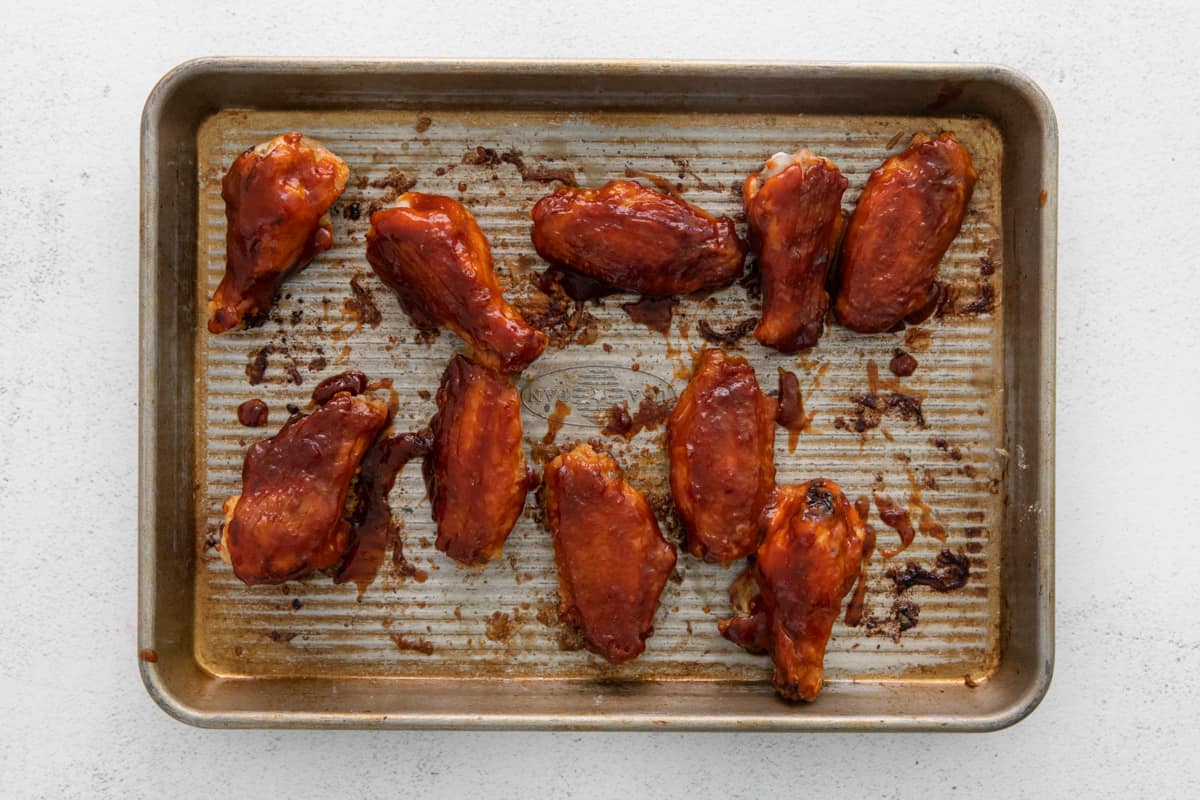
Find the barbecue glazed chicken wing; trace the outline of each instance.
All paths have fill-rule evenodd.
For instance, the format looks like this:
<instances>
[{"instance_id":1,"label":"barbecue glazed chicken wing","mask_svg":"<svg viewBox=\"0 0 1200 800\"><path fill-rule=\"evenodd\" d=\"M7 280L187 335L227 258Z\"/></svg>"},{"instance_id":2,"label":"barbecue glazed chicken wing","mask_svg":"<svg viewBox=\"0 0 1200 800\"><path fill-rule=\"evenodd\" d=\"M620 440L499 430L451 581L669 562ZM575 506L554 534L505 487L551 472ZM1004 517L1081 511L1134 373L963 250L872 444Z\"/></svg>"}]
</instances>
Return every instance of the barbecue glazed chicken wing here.
<instances>
[{"instance_id":1,"label":"barbecue glazed chicken wing","mask_svg":"<svg viewBox=\"0 0 1200 800\"><path fill-rule=\"evenodd\" d=\"M728 217L716 218L695 206L632 181L617 180L596 189L563 188L539 201L533 209L532 241L538 254L548 261L627 291L656 296L684 294L728 284L741 273L747 251Z\"/></svg>"},{"instance_id":2,"label":"barbecue glazed chicken wing","mask_svg":"<svg viewBox=\"0 0 1200 800\"><path fill-rule=\"evenodd\" d=\"M776 401L761 392L753 368L742 357L730 356L717 349L705 349L695 373L668 419L668 452L670 460L670 481L674 502L687 531L687 547L692 554L707 561L726 564L751 554L759 543L759 516L775 485L774 450Z\"/></svg>"},{"instance_id":3,"label":"barbecue glazed chicken wing","mask_svg":"<svg viewBox=\"0 0 1200 800\"><path fill-rule=\"evenodd\" d=\"M840 255L840 281L834 308L836 318L846 327L865 334L893 330L907 319L915 322L929 315L939 299L935 281L941 260L960 229L977 177L969 152L948 132L934 139L918 133L906 151L885 161L869 178L847 228Z\"/></svg>"},{"instance_id":4,"label":"barbecue glazed chicken wing","mask_svg":"<svg viewBox=\"0 0 1200 800\"><path fill-rule=\"evenodd\" d=\"M816 345L823 331L825 317L829 304L826 283L843 225L840 201L848 183L834 164L803 149L791 155L780 153L769 159L762 172L750 175L742 186L752 248L757 252L763 299L762 318L754 333L758 343L789 354Z\"/></svg>"},{"instance_id":5,"label":"barbecue glazed chicken wing","mask_svg":"<svg viewBox=\"0 0 1200 800\"><path fill-rule=\"evenodd\" d=\"M332 567L340 561L350 545L351 526L344 508L351 482L368 447L389 421L390 411L386 403L341 391L308 415L289 420L277 435L251 446L244 460L242 493L226 501L221 553L231 564L235 575L248 585L279 583Z\"/></svg>"},{"instance_id":6,"label":"barbecue glazed chicken wing","mask_svg":"<svg viewBox=\"0 0 1200 800\"><path fill-rule=\"evenodd\" d=\"M209 304L208 330L215 335L244 325L247 319L267 310L282 280L332 246L332 225L327 211L343 192L349 172L345 163L321 144L298 133L286 133L239 155L222 181L222 196L227 209L226 271Z\"/></svg>"},{"instance_id":7,"label":"barbecue glazed chicken wing","mask_svg":"<svg viewBox=\"0 0 1200 800\"><path fill-rule=\"evenodd\" d=\"M644 640L653 633L652 621L662 591L676 561L675 548L663 538L657 522L644 497L625 481L615 460L582 444L554 459L545 469L545 518L552 535L559 576L560 618L581 628L587 649L616 664L634 658L644 650Z\"/></svg>"},{"instance_id":8,"label":"barbecue glazed chicken wing","mask_svg":"<svg viewBox=\"0 0 1200 800\"><path fill-rule=\"evenodd\" d=\"M506 539L522 511L532 480L523 455L520 398L516 389L502 376L459 355L453 356L444 374L437 395L438 412L432 420L433 442L431 454L423 463L437 529L436 548L464 564L483 563L499 555Z\"/></svg>"},{"instance_id":9,"label":"barbecue glazed chicken wing","mask_svg":"<svg viewBox=\"0 0 1200 800\"><path fill-rule=\"evenodd\" d=\"M448 197L411 192L399 196L393 206L373 213L367 239L367 259L378 276L397 293L401 305L416 326L426 330L446 325L469 343L478 362L505 373L518 373L541 354L548 343L545 334L529 325L504 298L495 273L490 247L470 212L461 204Z\"/></svg>"},{"instance_id":10,"label":"barbecue glazed chicken wing","mask_svg":"<svg viewBox=\"0 0 1200 800\"><path fill-rule=\"evenodd\" d=\"M737 616L718 624L722 635L754 652L767 650L775 663L774 689L785 699L812 701L822 687L824 655L832 627L839 614L841 604L860 572L865 528L856 511L834 482L818 479L800 485L779 487L762 514L763 539L748 575L738 578L730 592ZM751 577L757 585L757 593L747 584Z\"/></svg>"}]
</instances>

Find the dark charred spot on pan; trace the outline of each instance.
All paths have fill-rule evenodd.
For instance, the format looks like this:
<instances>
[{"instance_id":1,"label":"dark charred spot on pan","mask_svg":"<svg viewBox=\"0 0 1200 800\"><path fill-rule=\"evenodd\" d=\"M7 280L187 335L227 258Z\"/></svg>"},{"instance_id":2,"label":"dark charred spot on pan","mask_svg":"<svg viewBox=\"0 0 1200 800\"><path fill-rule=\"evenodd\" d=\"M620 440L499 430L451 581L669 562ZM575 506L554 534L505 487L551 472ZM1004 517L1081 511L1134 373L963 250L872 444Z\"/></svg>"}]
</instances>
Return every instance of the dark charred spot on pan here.
<instances>
[{"instance_id":1,"label":"dark charred spot on pan","mask_svg":"<svg viewBox=\"0 0 1200 800\"><path fill-rule=\"evenodd\" d=\"M327 360L323 355L319 355L310 360L308 367L309 370L315 372L325 369L327 365Z\"/></svg>"},{"instance_id":2,"label":"dark charred spot on pan","mask_svg":"<svg viewBox=\"0 0 1200 800\"><path fill-rule=\"evenodd\" d=\"M636 411L631 412L626 401L613 405L606 413L605 425L601 432L607 436L621 436L629 440L642 430L655 430L658 426L670 413L673 407L657 387L647 387Z\"/></svg>"},{"instance_id":3,"label":"dark charred spot on pan","mask_svg":"<svg viewBox=\"0 0 1200 800\"><path fill-rule=\"evenodd\" d=\"M290 423L295 421L303 416L298 405L294 403L286 403L286 409L289 414L289 418L288 422Z\"/></svg>"},{"instance_id":4,"label":"dark charred spot on pan","mask_svg":"<svg viewBox=\"0 0 1200 800\"><path fill-rule=\"evenodd\" d=\"M268 366L269 361L269 357L274 351L274 347L268 344L250 353L248 362L245 371L248 378L248 382L252 385L256 385L263 382L265 372Z\"/></svg>"},{"instance_id":5,"label":"dark charred spot on pan","mask_svg":"<svg viewBox=\"0 0 1200 800\"><path fill-rule=\"evenodd\" d=\"M993 275L996 270L996 265L992 257L988 255L980 256L979 263L979 269L980 275L985 277Z\"/></svg>"},{"instance_id":6,"label":"dark charred spot on pan","mask_svg":"<svg viewBox=\"0 0 1200 800\"><path fill-rule=\"evenodd\" d=\"M362 207L360 203L356 201L354 201L347 204L342 210L342 217L356 222L362 216Z\"/></svg>"},{"instance_id":7,"label":"dark charred spot on pan","mask_svg":"<svg viewBox=\"0 0 1200 800\"><path fill-rule=\"evenodd\" d=\"M293 610L299 610L303 607L303 602L298 598L293 598L291 601L291 606Z\"/></svg>"},{"instance_id":8,"label":"dark charred spot on pan","mask_svg":"<svg viewBox=\"0 0 1200 800\"><path fill-rule=\"evenodd\" d=\"M281 631L273 629L266 634L272 641L282 643L288 643L298 635L298 633L293 631Z\"/></svg>"},{"instance_id":9,"label":"dark charred spot on pan","mask_svg":"<svg viewBox=\"0 0 1200 800\"><path fill-rule=\"evenodd\" d=\"M370 181L369 184L372 188L388 189L395 193L395 195L399 195L409 191L417 185L417 179L409 177L403 172L397 168L390 168L384 177Z\"/></svg>"},{"instance_id":10,"label":"dark charred spot on pan","mask_svg":"<svg viewBox=\"0 0 1200 800\"><path fill-rule=\"evenodd\" d=\"M958 290L954 285L942 283L940 292L940 296L934 316L938 319L954 315L955 311L955 304L958 294Z\"/></svg>"},{"instance_id":11,"label":"dark charred spot on pan","mask_svg":"<svg viewBox=\"0 0 1200 800\"><path fill-rule=\"evenodd\" d=\"M538 182L547 183L558 181L569 187L577 186L573 170L566 168L548 168L541 165L531 167L525 163L522 152L514 148L510 148L500 155L500 160L516 167L521 177L523 182Z\"/></svg>"},{"instance_id":12,"label":"dark charred spot on pan","mask_svg":"<svg viewBox=\"0 0 1200 800\"><path fill-rule=\"evenodd\" d=\"M700 320L697 326L701 335L705 340L717 345L734 346L754 329L757 324L757 318L748 318L726 331L718 331L706 320Z\"/></svg>"},{"instance_id":13,"label":"dark charred spot on pan","mask_svg":"<svg viewBox=\"0 0 1200 800\"><path fill-rule=\"evenodd\" d=\"M900 349L895 349L893 357L889 363L889 369L896 377L907 377L912 375L915 371L918 365L918 361L910 354Z\"/></svg>"},{"instance_id":14,"label":"dark charred spot on pan","mask_svg":"<svg viewBox=\"0 0 1200 800\"><path fill-rule=\"evenodd\" d=\"M657 493L651 492L644 495L647 503L659 523L661 532L667 540L679 548L684 548L684 527L672 498L669 492Z\"/></svg>"},{"instance_id":15,"label":"dark charred spot on pan","mask_svg":"<svg viewBox=\"0 0 1200 800\"><path fill-rule=\"evenodd\" d=\"M898 643L903 633L915 627L919 620L920 608L918 604L907 598L896 598L886 615L881 618L873 615L864 620L864 626L869 636L886 636Z\"/></svg>"},{"instance_id":16,"label":"dark charred spot on pan","mask_svg":"<svg viewBox=\"0 0 1200 800\"><path fill-rule=\"evenodd\" d=\"M534 274L528 275L528 281L536 291L522 301L517 303L519 312L531 325L546 333L550 347L560 349L572 343L586 345L595 342L599 337L599 322L595 316L585 310L585 301L571 298L565 289L563 283L564 271L548 270L540 275Z\"/></svg>"},{"instance_id":17,"label":"dark charred spot on pan","mask_svg":"<svg viewBox=\"0 0 1200 800\"><path fill-rule=\"evenodd\" d=\"M461 163L474 166L494 166L502 163L498 152L494 149L481 146L477 146L462 155Z\"/></svg>"},{"instance_id":18,"label":"dark charred spot on pan","mask_svg":"<svg viewBox=\"0 0 1200 800\"><path fill-rule=\"evenodd\" d=\"M980 281L977 286L977 296L960 309L960 313L967 314L985 314L993 312L995 308L995 290L990 281Z\"/></svg>"},{"instance_id":19,"label":"dark charred spot on pan","mask_svg":"<svg viewBox=\"0 0 1200 800\"><path fill-rule=\"evenodd\" d=\"M316 405L323 406L338 393L347 392L352 395L359 395L366 391L369 382L367 376L360 371L351 370L330 377L320 382L314 390L312 396L313 401Z\"/></svg>"},{"instance_id":20,"label":"dark charred spot on pan","mask_svg":"<svg viewBox=\"0 0 1200 800\"><path fill-rule=\"evenodd\" d=\"M901 593L915 585L927 586L939 592L947 592L960 588L966 584L969 576L969 557L964 553L956 553L943 549L936 558L933 570L910 561L904 568L893 568L886 573L895 584L896 593Z\"/></svg>"},{"instance_id":21,"label":"dark charred spot on pan","mask_svg":"<svg viewBox=\"0 0 1200 800\"><path fill-rule=\"evenodd\" d=\"M761 297L761 275L756 258L748 258L745 271L737 280L737 284L745 290L748 298L753 299L757 299Z\"/></svg>"},{"instance_id":22,"label":"dark charred spot on pan","mask_svg":"<svg viewBox=\"0 0 1200 800\"><path fill-rule=\"evenodd\" d=\"M287 365L285 368L288 378L288 382L300 386L303 382L302 376L294 362Z\"/></svg>"}]
</instances>

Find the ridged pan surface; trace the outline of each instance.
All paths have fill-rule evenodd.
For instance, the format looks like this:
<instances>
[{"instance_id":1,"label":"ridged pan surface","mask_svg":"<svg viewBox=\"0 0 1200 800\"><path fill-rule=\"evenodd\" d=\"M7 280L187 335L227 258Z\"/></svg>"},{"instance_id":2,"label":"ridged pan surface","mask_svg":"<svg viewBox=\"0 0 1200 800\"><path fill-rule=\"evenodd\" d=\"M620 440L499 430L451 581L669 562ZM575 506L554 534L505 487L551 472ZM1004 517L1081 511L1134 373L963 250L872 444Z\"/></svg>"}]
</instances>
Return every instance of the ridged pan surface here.
<instances>
[{"instance_id":1,"label":"ridged pan surface","mask_svg":"<svg viewBox=\"0 0 1200 800\"><path fill-rule=\"evenodd\" d=\"M217 676L460 677L765 681L772 671L768 659L748 654L718 636L717 621L729 613L728 587L739 568L707 565L681 552L642 657L617 667L570 645L571 637L556 624L556 576L549 534L538 523L533 494L501 557L485 568L461 568L434 548L435 533L418 462L405 468L390 499L403 532L404 556L421 574L407 577L389 559L365 592L322 575L281 586L246 588L213 549L225 498L239 491L242 460L248 445L276 431L288 417L287 403L303 408L319 380L350 368L393 381L399 399L396 432L426 426L442 370L461 344L451 332L424 341L365 261L365 237L370 209L386 204L409 179L416 190L459 198L470 208L491 243L501 282L513 304L534 313L540 306L535 276L545 268L530 244L530 209L557 185L524 179L511 159L493 165L463 163L479 147L519 154L527 169L569 170L582 186L640 173L665 179L690 203L741 220L740 183L772 153L806 147L834 161L850 181L843 208L850 212L871 171L918 132L952 130L971 151L979 176L964 225L941 266L941 277L957 295L943 314L902 332L867 336L830 324L817 348L793 357L766 350L748 335L729 348L750 360L765 391L775 392L779 366L797 374L811 423L791 447L789 432L779 427L775 455L780 484L822 476L836 480L851 498L880 494L908 508L915 529L923 516L945 529L943 542L927 523L906 552L887 560L877 551L870 561L862 624L836 624L825 663L829 682L983 678L999 663L1000 557L1005 472L1002 298L1001 136L987 119L803 115L437 111L275 112L224 110L209 119L198 134L199 190L197 301L202 310L224 271L225 221L220 179L237 154L284 131L299 130L323 142L351 166L350 183L334 210L334 246L286 283L266 322L248 330L210 337L199 317L197 340L195 654L200 664ZM685 385L695 357L706 344L700 325L724 332L759 313L758 299L737 283L706 297L680 299L666 335L633 321L622 305L638 298L618 295L585 305L573 322L551 330L552 347L519 378L527 448L538 453L557 402L571 409L551 446L598 438L622 462L632 483L654 501L671 536L663 422L627 440L601 433L609 408L624 401L635 411L646 393L667 408ZM969 576L964 587L943 593L919 585L900 594L887 571L913 562L930 568L943 549L969 557ZM886 399L894 390L920 400L923 422L891 412L860 433L856 400L873 390ZM253 397L270 406L266 428L241 427L235 409ZM920 362L913 376L896 379L887 368L898 347ZM898 546L898 538L872 507L870 521L884 550ZM262 382L250 384L247 365L266 351Z\"/></svg>"}]
</instances>

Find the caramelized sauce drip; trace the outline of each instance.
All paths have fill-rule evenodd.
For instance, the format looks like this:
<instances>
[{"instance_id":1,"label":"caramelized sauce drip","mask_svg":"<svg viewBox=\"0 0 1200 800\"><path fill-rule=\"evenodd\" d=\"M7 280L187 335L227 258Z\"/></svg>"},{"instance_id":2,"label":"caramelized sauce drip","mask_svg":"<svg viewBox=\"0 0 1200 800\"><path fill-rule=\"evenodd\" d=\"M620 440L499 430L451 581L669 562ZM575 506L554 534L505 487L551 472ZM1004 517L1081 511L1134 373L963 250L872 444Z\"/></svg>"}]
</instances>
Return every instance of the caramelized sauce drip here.
<instances>
[{"instance_id":1,"label":"caramelized sauce drip","mask_svg":"<svg viewBox=\"0 0 1200 800\"><path fill-rule=\"evenodd\" d=\"M900 536L901 542L900 547L893 549L880 549L881 554L886 558L891 558L903 551L910 545L915 538L915 531L912 526L908 511L886 495L874 494L876 507L879 512L881 520L887 525L897 531Z\"/></svg>"},{"instance_id":2,"label":"caramelized sauce drip","mask_svg":"<svg viewBox=\"0 0 1200 800\"><path fill-rule=\"evenodd\" d=\"M357 505L352 523L351 546L335 578L336 583L352 581L358 585L360 597L376 576L388 544L392 544L393 560L401 574L423 582L426 576L404 559L399 527L392 516L388 496L400 471L411 459L424 457L431 447L431 435L427 430L415 433L405 433L385 438L376 442L363 458L357 490Z\"/></svg>"},{"instance_id":3,"label":"caramelized sauce drip","mask_svg":"<svg viewBox=\"0 0 1200 800\"><path fill-rule=\"evenodd\" d=\"M263 400L255 398L244 402L237 407L237 418L240 424L247 427L260 427L266 424L268 420L268 407Z\"/></svg>"},{"instance_id":4,"label":"caramelized sauce drip","mask_svg":"<svg viewBox=\"0 0 1200 800\"><path fill-rule=\"evenodd\" d=\"M811 419L804 411L803 398L800 391L798 378L794 373L778 367L779 385L778 406L776 416L777 423L789 431L789 452L793 452L798 444L799 435L807 426Z\"/></svg>"},{"instance_id":5,"label":"caramelized sauce drip","mask_svg":"<svg viewBox=\"0 0 1200 800\"><path fill-rule=\"evenodd\" d=\"M850 627L856 627L861 624L863 618L864 610L868 564L875 548L876 536L874 529L867 521L870 512L871 500L865 496L861 496L854 501L855 509L864 525L865 533L862 558L860 572L854 592L848 605L845 616L845 624Z\"/></svg>"}]
</instances>

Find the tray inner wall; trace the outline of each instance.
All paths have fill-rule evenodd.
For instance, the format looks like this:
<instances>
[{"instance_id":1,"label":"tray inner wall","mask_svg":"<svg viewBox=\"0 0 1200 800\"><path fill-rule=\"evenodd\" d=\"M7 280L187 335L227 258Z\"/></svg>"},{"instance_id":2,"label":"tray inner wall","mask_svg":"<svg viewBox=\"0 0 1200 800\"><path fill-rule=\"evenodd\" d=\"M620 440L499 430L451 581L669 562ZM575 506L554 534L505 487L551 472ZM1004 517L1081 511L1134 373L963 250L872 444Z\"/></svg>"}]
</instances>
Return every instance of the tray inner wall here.
<instances>
[{"instance_id":1,"label":"tray inner wall","mask_svg":"<svg viewBox=\"0 0 1200 800\"><path fill-rule=\"evenodd\" d=\"M985 283L996 293L995 313L953 313L918 326L929 334L906 346L904 332L863 337L831 324L817 349L792 357L764 349L747 336L737 351L753 363L764 391L775 391L777 366L796 372L813 423L790 452L787 431L778 429L776 463L781 484L821 476L836 479L851 498L878 491L906 504L915 484L949 537L944 543L922 533L905 553L886 561L877 551L870 563L864 626L836 625L825 662L829 682L984 678L998 663L1004 479L1002 281L999 133L987 120L901 117L829 117L798 115L410 111L289 113L227 110L211 117L199 131L198 308L203 309L224 270L225 219L219 180L238 153L285 130L301 130L336 151L352 168L348 189L334 209L335 246L286 283L268 320L260 327L212 338L197 318L196 658L204 668L219 676L536 678L760 681L771 675L769 660L745 653L717 635L716 620L728 615L727 587L736 573L680 554L676 581L668 582L645 654L615 668L585 651L563 650L554 618L556 579L549 536L534 519L532 496L500 559L481 570L460 567L432 547L434 532L418 462L405 468L392 495L408 560L428 575L424 583L399 575L388 563L361 597L353 584L337 586L325 575L276 587L244 587L212 548L225 498L239 491L241 460L248 445L276 431L287 417L286 403L306 406L312 389L322 378L350 368L393 380L401 401L394 430L420 429L435 409L432 399L448 357L461 345L451 332L422 343L390 292L373 275L363 254L369 207L390 200L389 171L416 179L415 190L457 197L469 206L491 243L502 285L518 308L534 301L533 275L545 268L529 242L529 210L553 185L522 181L515 165L464 165L463 154L477 146L519 151L527 165L572 169L580 185L596 185L632 170L658 175L682 187L684 198L716 214L739 214L741 181L773 152L805 146L833 160L851 182L843 206L849 213L871 170L919 131L953 130L972 152L980 176L963 229L941 266L941 279L957 287L959 308L971 303ZM615 296L585 308L597 340L551 348L519 379L528 444L542 440L555 399L572 407L556 443L600 437L624 465L629 479L650 497L668 497L663 425L627 441L600 435L604 410L623 398L635 407L649 385L670 399L685 386L693 356L706 344L697 328L702 319L721 331L757 314L756 302L738 284L704 299L686 298L677 307L667 337L633 322L620 306L635 297ZM854 432L854 398L868 392L868 362L875 361L883 384L894 379L886 367L898 346L916 355L921 367L899 383L905 393L922 397L926 428L889 414L878 428ZM884 573L911 560L929 566L942 548L969 554L970 579L964 588L943 594L918 586L902 595L920 608L917 626L896 635L893 582ZM383 320L363 326L349 307L352 278L370 292ZM236 421L236 406L255 396L267 401L271 420L264 429L243 428ZM264 345L272 348L262 384L249 385L246 364ZM871 520L884 547L895 547L898 536L872 512ZM394 637L431 644L432 654L398 647Z\"/></svg>"}]
</instances>

